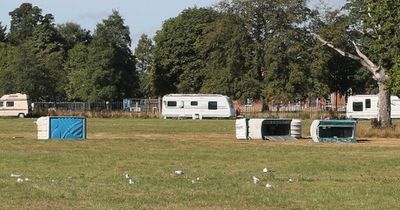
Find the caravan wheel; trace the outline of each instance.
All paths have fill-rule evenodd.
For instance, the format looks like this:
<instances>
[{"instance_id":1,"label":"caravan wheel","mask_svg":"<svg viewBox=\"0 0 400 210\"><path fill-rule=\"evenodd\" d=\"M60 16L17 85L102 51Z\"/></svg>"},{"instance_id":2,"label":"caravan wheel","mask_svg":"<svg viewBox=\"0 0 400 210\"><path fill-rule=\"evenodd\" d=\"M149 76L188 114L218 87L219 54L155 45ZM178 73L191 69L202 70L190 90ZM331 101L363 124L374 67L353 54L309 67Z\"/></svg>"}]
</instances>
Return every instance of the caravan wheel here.
<instances>
[{"instance_id":1,"label":"caravan wheel","mask_svg":"<svg viewBox=\"0 0 400 210\"><path fill-rule=\"evenodd\" d=\"M19 113L18 116L20 118L25 118L25 114L21 113Z\"/></svg>"}]
</instances>

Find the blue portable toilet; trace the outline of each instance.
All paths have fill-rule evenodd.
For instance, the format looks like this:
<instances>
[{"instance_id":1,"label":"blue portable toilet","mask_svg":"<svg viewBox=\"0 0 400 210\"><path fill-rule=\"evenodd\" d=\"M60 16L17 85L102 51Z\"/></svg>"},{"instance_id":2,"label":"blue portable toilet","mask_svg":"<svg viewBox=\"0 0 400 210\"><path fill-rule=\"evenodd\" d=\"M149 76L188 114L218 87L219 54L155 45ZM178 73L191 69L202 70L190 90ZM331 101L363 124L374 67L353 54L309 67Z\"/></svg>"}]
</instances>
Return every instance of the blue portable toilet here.
<instances>
[{"instance_id":1,"label":"blue portable toilet","mask_svg":"<svg viewBox=\"0 0 400 210\"><path fill-rule=\"evenodd\" d=\"M55 139L59 140L74 139L83 140L87 138L86 125L86 117L64 117L56 116L54 117L42 117L37 120L38 130L38 139Z\"/></svg>"}]
</instances>

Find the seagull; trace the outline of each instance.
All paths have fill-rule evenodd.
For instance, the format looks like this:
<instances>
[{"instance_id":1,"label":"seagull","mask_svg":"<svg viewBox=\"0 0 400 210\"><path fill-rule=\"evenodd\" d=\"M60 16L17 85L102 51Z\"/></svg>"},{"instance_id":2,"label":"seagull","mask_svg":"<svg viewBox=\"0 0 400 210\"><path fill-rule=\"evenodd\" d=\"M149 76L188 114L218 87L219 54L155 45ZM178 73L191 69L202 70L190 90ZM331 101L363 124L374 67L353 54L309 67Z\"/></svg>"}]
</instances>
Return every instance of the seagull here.
<instances>
[{"instance_id":1,"label":"seagull","mask_svg":"<svg viewBox=\"0 0 400 210\"><path fill-rule=\"evenodd\" d=\"M131 186L132 183L133 185L134 183L133 179L129 178L128 181L128 182Z\"/></svg>"},{"instance_id":2,"label":"seagull","mask_svg":"<svg viewBox=\"0 0 400 210\"><path fill-rule=\"evenodd\" d=\"M11 173L11 177L20 177L21 175Z\"/></svg>"},{"instance_id":3,"label":"seagull","mask_svg":"<svg viewBox=\"0 0 400 210\"><path fill-rule=\"evenodd\" d=\"M293 183L293 180L290 178L289 177L288 183Z\"/></svg>"},{"instance_id":4,"label":"seagull","mask_svg":"<svg viewBox=\"0 0 400 210\"><path fill-rule=\"evenodd\" d=\"M24 179L20 178L17 178L17 183L21 183L24 182Z\"/></svg>"},{"instance_id":5,"label":"seagull","mask_svg":"<svg viewBox=\"0 0 400 210\"><path fill-rule=\"evenodd\" d=\"M269 170L266 168L264 168L263 171L265 173L267 173Z\"/></svg>"},{"instance_id":6,"label":"seagull","mask_svg":"<svg viewBox=\"0 0 400 210\"><path fill-rule=\"evenodd\" d=\"M256 176L252 176L253 182L255 184L259 184L257 183L261 180L256 177Z\"/></svg>"},{"instance_id":7,"label":"seagull","mask_svg":"<svg viewBox=\"0 0 400 210\"><path fill-rule=\"evenodd\" d=\"M175 175L183 175L185 173L181 170L176 170L175 173Z\"/></svg>"},{"instance_id":8,"label":"seagull","mask_svg":"<svg viewBox=\"0 0 400 210\"><path fill-rule=\"evenodd\" d=\"M267 183L265 186L267 188L272 188L272 185Z\"/></svg>"}]
</instances>

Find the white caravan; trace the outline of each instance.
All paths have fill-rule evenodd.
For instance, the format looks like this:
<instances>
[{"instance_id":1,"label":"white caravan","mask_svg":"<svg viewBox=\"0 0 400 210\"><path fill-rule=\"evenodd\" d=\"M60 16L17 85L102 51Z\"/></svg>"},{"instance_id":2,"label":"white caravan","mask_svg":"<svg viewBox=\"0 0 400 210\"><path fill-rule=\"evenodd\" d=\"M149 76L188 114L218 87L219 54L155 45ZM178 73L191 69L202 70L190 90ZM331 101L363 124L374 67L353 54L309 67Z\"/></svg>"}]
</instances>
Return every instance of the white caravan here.
<instances>
[{"instance_id":1,"label":"white caravan","mask_svg":"<svg viewBox=\"0 0 400 210\"><path fill-rule=\"evenodd\" d=\"M361 119L370 119L377 118L378 114L378 100L379 100L377 95L357 95L353 96L349 96L347 104L346 109L346 118ZM400 118L400 101L399 97L395 96L391 96L391 117L394 118Z\"/></svg>"},{"instance_id":2,"label":"white caravan","mask_svg":"<svg viewBox=\"0 0 400 210\"><path fill-rule=\"evenodd\" d=\"M211 118L226 118L235 117L236 112L232 102L230 98L226 96L222 95L212 94L170 94L164 96L162 100L162 115L164 119L169 118L190 118L194 119Z\"/></svg>"},{"instance_id":3,"label":"white caravan","mask_svg":"<svg viewBox=\"0 0 400 210\"><path fill-rule=\"evenodd\" d=\"M0 116L14 116L22 118L26 117L29 113L30 109L29 97L25 94L16 93L16 94L5 95L0 98Z\"/></svg>"}]
</instances>

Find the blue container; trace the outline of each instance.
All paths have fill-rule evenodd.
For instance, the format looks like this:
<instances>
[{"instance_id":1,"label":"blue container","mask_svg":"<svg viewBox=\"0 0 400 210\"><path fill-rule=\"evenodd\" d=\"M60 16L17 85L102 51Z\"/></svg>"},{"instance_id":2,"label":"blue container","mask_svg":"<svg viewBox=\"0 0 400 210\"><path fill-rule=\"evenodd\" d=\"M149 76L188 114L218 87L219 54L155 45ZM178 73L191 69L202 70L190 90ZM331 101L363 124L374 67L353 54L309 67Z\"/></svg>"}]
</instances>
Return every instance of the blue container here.
<instances>
[{"instance_id":1,"label":"blue container","mask_svg":"<svg viewBox=\"0 0 400 210\"><path fill-rule=\"evenodd\" d=\"M86 139L86 118L84 117L50 117L49 128L50 126L50 138L53 139L80 139L82 140Z\"/></svg>"}]
</instances>

